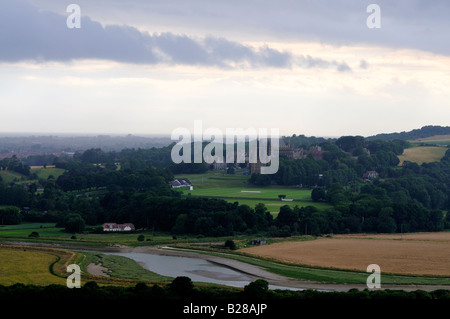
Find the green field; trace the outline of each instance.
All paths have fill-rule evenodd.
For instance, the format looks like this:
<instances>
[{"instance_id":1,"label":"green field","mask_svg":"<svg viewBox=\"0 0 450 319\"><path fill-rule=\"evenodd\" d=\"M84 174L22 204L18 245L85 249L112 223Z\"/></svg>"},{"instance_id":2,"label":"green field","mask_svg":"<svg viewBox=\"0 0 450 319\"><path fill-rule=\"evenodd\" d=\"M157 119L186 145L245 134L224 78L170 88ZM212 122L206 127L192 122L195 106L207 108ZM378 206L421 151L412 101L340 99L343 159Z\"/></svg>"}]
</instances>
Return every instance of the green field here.
<instances>
[{"instance_id":1,"label":"green field","mask_svg":"<svg viewBox=\"0 0 450 319\"><path fill-rule=\"evenodd\" d=\"M51 175L56 179L66 171L63 169L51 167L44 168L42 167L32 167L30 171L32 175L36 172L37 178L47 180ZM14 182L18 183L33 182L37 182L37 180L33 180L26 176L22 174L16 172L10 171L0 171L0 175L4 183L9 184Z\"/></svg>"},{"instance_id":2,"label":"green field","mask_svg":"<svg viewBox=\"0 0 450 319\"><path fill-rule=\"evenodd\" d=\"M177 236L175 240L171 234L155 232L145 230L137 232L114 232L97 234L89 233L75 234L75 238L71 238L74 234L65 232L63 228L55 227L55 224L47 223L27 223L25 224L0 226L0 241L21 241L41 243L48 243L63 244L67 246L91 246L102 247L114 244L126 245L132 247L146 245L173 244L179 243L196 242L200 243L205 242L211 242L211 239L191 235L181 236ZM214 241L223 242L228 239L232 239L231 236L214 238ZM40 237L28 237L33 232L38 232ZM136 239L142 234L146 238L141 242Z\"/></svg>"},{"instance_id":3,"label":"green field","mask_svg":"<svg viewBox=\"0 0 450 319\"><path fill-rule=\"evenodd\" d=\"M244 170L237 170L237 174L229 175L223 172L213 171L202 174L193 174L177 175L178 178L188 178L191 182L193 186L194 190L185 189L181 188L184 195L198 196L216 198L221 198L231 203L236 202L247 205L253 208L259 203L264 203L272 213L276 214L281 206L288 205L292 207L297 206L301 207L306 206L313 206L322 209L332 207L326 203L316 203L311 200L311 189L301 189L293 187L286 187L273 185L266 187L254 187L248 183L249 176L243 174ZM286 199L293 199L293 201L281 201L277 195L286 195Z\"/></svg>"},{"instance_id":4,"label":"green field","mask_svg":"<svg viewBox=\"0 0 450 319\"><path fill-rule=\"evenodd\" d=\"M56 179L61 175L63 174L65 170L60 168L50 167L42 168L44 167L32 167L31 170L31 174L36 173L39 179L48 179L48 177L52 176Z\"/></svg>"}]
</instances>

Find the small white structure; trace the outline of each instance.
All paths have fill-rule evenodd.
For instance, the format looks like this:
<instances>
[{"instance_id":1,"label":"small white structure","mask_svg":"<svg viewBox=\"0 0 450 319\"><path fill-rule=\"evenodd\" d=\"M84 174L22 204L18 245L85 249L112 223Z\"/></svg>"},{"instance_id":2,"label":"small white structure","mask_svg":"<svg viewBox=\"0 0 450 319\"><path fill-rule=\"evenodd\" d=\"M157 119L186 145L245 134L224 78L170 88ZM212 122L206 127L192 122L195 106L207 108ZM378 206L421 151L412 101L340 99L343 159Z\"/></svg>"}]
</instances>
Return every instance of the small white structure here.
<instances>
[{"instance_id":1,"label":"small white structure","mask_svg":"<svg viewBox=\"0 0 450 319\"><path fill-rule=\"evenodd\" d=\"M190 181L186 178L178 178L171 182L170 181L170 185L172 186L172 188L192 187L192 185Z\"/></svg>"},{"instance_id":2,"label":"small white structure","mask_svg":"<svg viewBox=\"0 0 450 319\"><path fill-rule=\"evenodd\" d=\"M103 230L106 231L131 231L136 229L132 223L119 224L115 223L106 223L104 224L103 225Z\"/></svg>"}]
</instances>

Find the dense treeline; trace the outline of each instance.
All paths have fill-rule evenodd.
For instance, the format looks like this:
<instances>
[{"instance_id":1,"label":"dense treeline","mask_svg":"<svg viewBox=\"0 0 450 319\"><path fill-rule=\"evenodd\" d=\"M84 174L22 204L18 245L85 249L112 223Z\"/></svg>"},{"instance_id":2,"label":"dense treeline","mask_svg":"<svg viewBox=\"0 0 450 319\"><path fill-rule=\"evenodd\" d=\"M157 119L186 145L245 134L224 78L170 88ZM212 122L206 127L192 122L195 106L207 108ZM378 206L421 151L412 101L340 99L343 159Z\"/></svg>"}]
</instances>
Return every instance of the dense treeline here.
<instances>
[{"instance_id":1,"label":"dense treeline","mask_svg":"<svg viewBox=\"0 0 450 319\"><path fill-rule=\"evenodd\" d=\"M1 160L0 161L0 170L4 170L12 171L28 176L31 174L30 171L30 167L28 164L24 164L14 155L10 158L5 158Z\"/></svg>"},{"instance_id":2,"label":"dense treeline","mask_svg":"<svg viewBox=\"0 0 450 319\"><path fill-rule=\"evenodd\" d=\"M450 127L434 126L425 126L420 129L415 129L411 131L407 132L394 133L384 134L378 134L374 136L369 137L366 139L373 140L392 140L396 139L407 140L413 140L421 138L425 138L437 135L450 135Z\"/></svg>"},{"instance_id":3,"label":"dense treeline","mask_svg":"<svg viewBox=\"0 0 450 319\"><path fill-rule=\"evenodd\" d=\"M54 222L72 232L81 232L88 226L111 222L123 223L131 222L139 229L151 229L179 234L192 234L208 236L219 236L247 232L267 231L272 222L272 217L262 205L255 209L236 203L232 204L222 200L199 198L181 198L179 192L173 190L169 185L169 181L173 180L173 175L170 169L157 168L149 165L145 168L138 165L117 169L117 165L96 164L89 163L96 157L92 154L102 155L101 150L89 150L79 158L63 163L66 171L56 179L50 178L43 182L43 192L38 194L35 187L24 188L21 184L12 186L0 184L0 205L11 205L19 207L27 207L15 222L24 221ZM135 162L131 158L129 162Z\"/></svg>"},{"instance_id":4,"label":"dense treeline","mask_svg":"<svg viewBox=\"0 0 450 319\"><path fill-rule=\"evenodd\" d=\"M304 159L298 159L290 160L285 157L281 156L280 161L280 166L278 172L273 176L273 180L280 185L301 185L305 187L311 187L318 186L329 187L334 183L339 183L342 185L361 182L363 175L366 171L377 171L381 177L387 176L399 163L398 155L402 154L404 149L408 145L407 142L399 140L388 142L378 140L374 141L365 141L363 137L353 136L345 136L336 140L334 143L328 142L320 144L324 152L322 159L314 159L311 155Z\"/></svg>"},{"instance_id":5,"label":"dense treeline","mask_svg":"<svg viewBox=\"0 0 450 319\"><path fill-rule=\"evenodd\" d=\"M259 279L248 284L241 290L216 287L195 286L188 277L176 277L169 285L161 286L156 284L150 286L144 283L139 283L132 287L107 286L100 286L96 283L91 281L86 283L80 288L70 289L62 285L55 285L41 286L17 284L9 286L0 286L0 297L1 301L46 300L64 300L72 302L79 301L84 302L106 300L119 300L124 301L128 300L153 301L163 302L165 300L203 300L252 300L261 303L265 301L288 300L366 300L384 300L389 299L402 300L450 300L450 290L437 290L429 292L421 290L410 291L394 290L362 290L352 289L347 292L329 292L309 289L297 291L291 290L269 290L267 281ZM183 308L176 310L182 313ZM170 304L172 308L178 305Z\"/></svg>"},{"instance_id":6,"label":"dense treeline","mask_svg":"<svg viewBox=\"0 0 450 319\"><path fill-rule=\"evenodd\" d=\"M440 162L418 165L407 161L399 168L397 156L408 145L402 141L367 141L360 137L342 137L333 142L327 142L321 145L326 152L321 160L316 160L310 156L299 160L280 159L280 170L274 175L251 175L250 182L272 183L272 179L281 185L300 185L314 187L311 196L314 201L330 203L331 208L319 210L313 207L281 207L278 216L275 220L263 204L251 207L216 199L196 198L181 198L180 193L170 187L169 183L177 169L172 164L164 168L151 165L151 154L166 154L168 150L128 150L106 153L98 149L90 149L70 160L57 159L56 163L66 171L56 179L51 177L38 181L44 192L37 192L37 185L6 185L0 181L0 204L23 208L14 221L25 221L54 222L72 232L82 231L88 226L98 225L105 222L132 223L139 229L150 229L178 234L189 234L209 236L225 236L248 232L279 236L289 236L293 234L323 234L357 232L395 232L438 231L450 227L450 214L444 214L450 207L450 150ZM376 170L381 177L363 185L361 176L366 170ZM180 169L189 172L202 171L206 168L202 163Z\"/></svg>"}]
</instances>

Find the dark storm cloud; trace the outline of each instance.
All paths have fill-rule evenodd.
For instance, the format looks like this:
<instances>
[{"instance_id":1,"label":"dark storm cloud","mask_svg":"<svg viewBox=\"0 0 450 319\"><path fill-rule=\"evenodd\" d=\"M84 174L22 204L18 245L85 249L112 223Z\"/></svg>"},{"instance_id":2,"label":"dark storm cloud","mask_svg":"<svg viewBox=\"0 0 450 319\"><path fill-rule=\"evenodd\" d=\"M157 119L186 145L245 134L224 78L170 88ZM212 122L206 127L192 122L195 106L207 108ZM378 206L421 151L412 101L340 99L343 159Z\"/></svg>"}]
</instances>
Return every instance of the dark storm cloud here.
<instances>
[{"instance_id":1,"label":"dark storm cloud","mask_svg":"<svg viewBox=\"0 0 450 319\"><path fill-rule=\"evenodd\" d=\"M66 24L67 16L46 11L41 11L25 2L7 0L0 2L0 61L13 62L29 60L40 62L51 61L59 61L63 62L82 59L103 59L126 63L145 64L156 64L160 63L173 64L213 66L226 68L244 66L257 68L262 67L288 68L293 66L293 61L298 59L290 53L277 50L265 45L256 48L222 38L217 38L210 36L200 39L181 34L169 33L151 34L126 25L108 25L104 26L86 16L81 16L81 29L69 29ZM342 71L342 65L321 60L321 63L310 63L306 67L327 67L334 66L338 71Z\"/></svg>"}]
</instances>

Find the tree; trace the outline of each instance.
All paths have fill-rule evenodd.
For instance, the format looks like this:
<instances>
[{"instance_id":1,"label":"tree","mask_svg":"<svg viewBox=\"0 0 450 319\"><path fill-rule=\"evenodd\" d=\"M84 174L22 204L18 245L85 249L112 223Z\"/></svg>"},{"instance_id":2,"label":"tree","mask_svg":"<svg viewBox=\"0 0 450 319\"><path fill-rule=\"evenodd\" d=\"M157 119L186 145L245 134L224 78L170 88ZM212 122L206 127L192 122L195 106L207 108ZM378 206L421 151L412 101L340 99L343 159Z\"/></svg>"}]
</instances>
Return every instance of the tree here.
<instances>
[{"instance_id":1,"label":"tree","mask_svg":"<svg viewBox=\"0 0 450 319\"><path fill-rule=\"evenodd\" d=\"M79 232L77 233L84 231L85 227L85 222L81 215L74 213L69 213L64 219L64 227L66 232L70 232L73 233Z\"/></svg>"},{"instance_id":2,"label":"tree","mask_svg":"<svg viewBox=\"0 0 450 319\"><path fill-rule=\"evenodd\" d=\"M278 195L278 198L281 200L286 198L286 195Z\"/></svg>"},{"instance_id":3,"label":"tree","mask_svg":"<svg viewBox=\"0 0 450 319\"><path fill-rule=\"evenodd\" d=\"M311 193L311 199L315 202L321 201L326 199L326 193L324 189L320 188L314 188Z\"/></svg>"},{"instance_id":4,"label":"tree","mask_svg":"<svg viewBox=\"0 0 450 319\"><path fill-rule=\"evenodd\" d=\"M297 210L293 210L290 206L286 205L285 205L281 207L278 215L276 219L276 222L278 226L288 225L292 225L296 222L298 221L298 212Z\"/></svg>"},{"instance_id":5,"label":"tree","mask_svg":"<svg viewBox=\"0 0 450 319\"><path fill-rule=\"evenodd\" d=\"M188 215L186 214L181 214L177 216L175 223L171 231L172 233L177 234L183 234L188 232L187 225L188 219Z\"/></svg>"},{"instance_id":6,"label":"tree","mask_svg":"<svg viewBox=\"0 0 450 319\"><path fill-rule=\"evenodd\" d=\"M20 224L22 217L19 208L14 206L7 206L5 207L0 207L0 221L1 225L11 225Z\"/></svg>"},{"instance_id":7,"label":"tree","mask_svg":"<svg viewBox=\"0 0 450 319\"><path fill-rule=\"evenodd\" d=\"M377 231L380 233L393 233L395 232L397 227L396 224L395 220L392 216L394 211L391 207L384 207L386 208L382 208L378 216L377 221Z\"/></svg>"}]
</instances>

